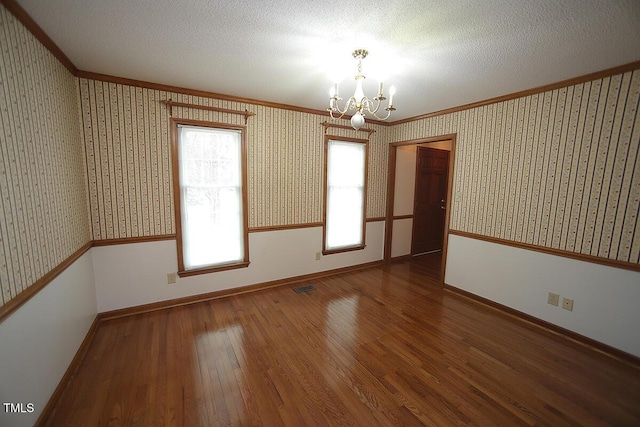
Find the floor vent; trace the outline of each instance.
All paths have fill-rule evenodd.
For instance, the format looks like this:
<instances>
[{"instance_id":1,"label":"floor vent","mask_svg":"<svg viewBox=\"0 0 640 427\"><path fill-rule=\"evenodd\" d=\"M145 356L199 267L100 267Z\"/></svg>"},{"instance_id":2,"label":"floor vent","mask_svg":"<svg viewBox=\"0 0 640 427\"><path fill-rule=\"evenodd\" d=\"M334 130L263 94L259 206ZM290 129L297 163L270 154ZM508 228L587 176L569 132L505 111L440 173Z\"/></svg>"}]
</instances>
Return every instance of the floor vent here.
<instances>
[{"instance_id":1,"label":"floor vent","mask_svg":"<svg viewBox=\"0 0 640 427\"><path fill-rule=\"evenodd\" d=\"M312 290L315 290L315 287L312 285L308 285L310 286L305 286L294 288L294 291L297 293L308 292Z\"/></svg>"}]
</instances>

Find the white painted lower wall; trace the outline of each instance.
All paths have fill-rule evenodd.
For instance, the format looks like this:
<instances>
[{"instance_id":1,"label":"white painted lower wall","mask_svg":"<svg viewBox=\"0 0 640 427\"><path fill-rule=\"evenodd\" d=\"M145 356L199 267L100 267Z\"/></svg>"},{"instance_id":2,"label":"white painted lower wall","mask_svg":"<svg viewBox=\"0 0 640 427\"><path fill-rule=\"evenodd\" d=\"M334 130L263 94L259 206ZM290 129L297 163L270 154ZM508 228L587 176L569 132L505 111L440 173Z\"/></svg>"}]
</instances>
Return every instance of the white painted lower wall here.
<instances>
[{"instance_id":1,"label":"white painted lower wall","mask_svg":"<svg viewBox=\"0 0 640 427\"><path fill-rule=\"evenodd\" d=\"M34 424L58 385L90 328L97 314L97 307L91 254L89 250L39 292L13 313L0 324L0 403L21 403L26 412L28 403L32 403L34 411L30 413L6 413L4 406L0 408L0 426L30 426Z\"/></svg>"},{"instance_id":2,"label":"white painted lower wall","mask_svg":"<svg viewBox=\"0 0 640 427\"><path fill-rule=\"evenodd\" d=\"M637 330L640 323L640 273L519 248L449 234L445 283L572 331L587 337L640 357L640 335ZM547 304L547 292L553 292L566 297L574 300L573 312Z\"/></svg>"},{"instance_id":3,"label":"white painted lower wall","mask_svg":"<svg viewBox=\"0 0 640 427\"><path fill-rule=\"evenodd\" d=\"M404 256L411 254L411 250L413 219L411 218L406 218L404 219L397 219L393 221L391 249L391 256L392 258Z\"/></svg>"},{"instance_id":4,"label":"white painted lower wall","mask_svg":"<svg viewBox=\"0 0 640 427\"><path fill-rule=\"evenodd\" d=\"M174 284L167 284L167 273L177 272L177 261L176 242L172 240L97 247L92 249L98 305L98 311L103 312L140 305L228 289L377 261L383 259L384 221L366 223L366 249L323 256L317 262L315 258L316 253L322 251L322 227L249 233L250 267L181 278Z\"/></svg>"}]
</instances>

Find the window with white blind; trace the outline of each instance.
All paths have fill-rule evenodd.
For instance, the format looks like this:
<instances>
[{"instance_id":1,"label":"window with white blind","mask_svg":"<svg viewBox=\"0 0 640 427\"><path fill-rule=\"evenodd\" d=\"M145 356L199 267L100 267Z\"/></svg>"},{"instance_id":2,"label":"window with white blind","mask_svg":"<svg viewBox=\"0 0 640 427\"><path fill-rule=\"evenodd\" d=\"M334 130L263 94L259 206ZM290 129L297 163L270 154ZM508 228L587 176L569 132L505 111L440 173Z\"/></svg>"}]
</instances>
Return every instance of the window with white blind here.
<instances>
[{"instance_id":1,"label":"window with white blind","mask_svg":"<svg viewBox=\"0 0 640 427\"><path fill-rule=\"evenodd\" d=\"M364 248L365 240L366 185L367 167L367 140L333 139L326 137L325 142L325 189L324 224L324 254Z\"/></svg>"},{"instance_id":2,"label":"window with white blind","mask_svg":"<svg viewBox=\"0 0 640 427\"><path fill-rule=\"evenodd\" d=\"M174 162L174 183L177 212L177 229L180 276L248 266L248 244L245 183L246 179L246 166L243 127L208 123L174 120L176 148L173 153L178 155ZM175 174L177 170L177 182Z\"/></svg>"}]
</instances>

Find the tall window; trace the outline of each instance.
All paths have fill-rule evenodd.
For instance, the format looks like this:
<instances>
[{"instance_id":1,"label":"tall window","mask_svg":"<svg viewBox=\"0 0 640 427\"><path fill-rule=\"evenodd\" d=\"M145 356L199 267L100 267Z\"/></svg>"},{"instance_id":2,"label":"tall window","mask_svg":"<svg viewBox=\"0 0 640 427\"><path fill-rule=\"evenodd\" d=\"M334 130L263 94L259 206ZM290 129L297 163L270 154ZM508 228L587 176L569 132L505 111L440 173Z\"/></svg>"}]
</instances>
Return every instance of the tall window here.
<instances>
[{"instance_id":1,"label":"tall window","mask_svg":"<svg viewBox=\"0 0 640 427\"><path fill-rule=\"evenodd\" d=\"M180 275L186 275L246 266L248 265L246 198L244 184L246 180L245 153L243 133L243 127L180 120L175 120L175 139L177 146L174 150L174 184L176 200L179 262Z\"/></svg>"},{"instance_id":2,"label":"tall window","mask_svg":"<svg viewBox=\"0 0 640 427\"><path fill-rule=\"evenodd\" d=\"M367 155L367 140L338 140L325 137L325 149L326 169L325 174L326 186L324 229L324 254L364 248L365 233Z\"/></svg>"}]
</instances>

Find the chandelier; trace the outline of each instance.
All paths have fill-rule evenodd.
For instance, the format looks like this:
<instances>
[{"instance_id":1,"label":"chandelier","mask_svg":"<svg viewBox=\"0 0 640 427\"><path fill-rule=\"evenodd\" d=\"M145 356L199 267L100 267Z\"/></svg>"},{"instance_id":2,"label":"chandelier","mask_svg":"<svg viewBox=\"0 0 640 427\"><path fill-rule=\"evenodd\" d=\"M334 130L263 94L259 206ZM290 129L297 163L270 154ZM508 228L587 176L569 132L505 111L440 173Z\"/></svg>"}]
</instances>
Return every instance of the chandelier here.
<instances>
[{"instance_id":1,"label":"chandelier","mask_svg":"<svg viewBox=\"0 0 640 427\"><path fill-rule=\"evenodd\" d=\"M393 105L393 99L395 92L395 87L392 85L389 91L390 96L388 106L385 108L386 114L378 115L382 102L387 99L383 93L383 82L379 83L379 87L377 96L371 99L364 94L362 85L365 77L362 73L362 60L368 55L368 51L364 49L358 49L353 52L353 57L358 60L358 72L355 76L356 84L354 95L350 97L342 108L338 105L342 99L339 95L338 86L338 82L330 90L330 101L328 110L332 119L341 118L346 114L348 110L355 110L351 118L351 125L356 131L365 124L365 113L373 114L378 120L385 120L390 116L391 112L397 110Z\"/></svg>"}]
</instances>

